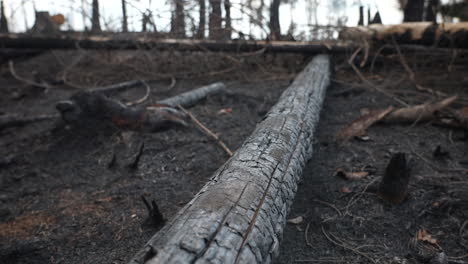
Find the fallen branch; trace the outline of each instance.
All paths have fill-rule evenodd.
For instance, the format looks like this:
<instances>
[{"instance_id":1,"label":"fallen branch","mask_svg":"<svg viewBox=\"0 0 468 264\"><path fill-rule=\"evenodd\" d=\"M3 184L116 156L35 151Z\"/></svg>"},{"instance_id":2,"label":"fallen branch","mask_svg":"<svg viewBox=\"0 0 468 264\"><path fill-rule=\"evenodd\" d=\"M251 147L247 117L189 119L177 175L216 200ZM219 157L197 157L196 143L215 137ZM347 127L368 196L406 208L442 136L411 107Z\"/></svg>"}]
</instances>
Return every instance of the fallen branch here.
<instances>
[{"instance_id":1,"label":"fallen branch","mask_svg":"<svg viewBox=\"0 0 468 264\"><path fill-rule=\"evenodd\" d=\"M11 115L7 114L9 115L4 115L0 116L0 129L3 129L11 127L21 126L36 122L45 121L57 118L60 116L56 114L54 115L44 115L32 116L28 117L16 115Z\"/></svg>"},{"instance_id":2,"label":"fallen branch","mask_svg":"<svg viewBox=\"0 0 468 264\"><path fill-rule=\"evenodd\" d=\"M172 107L176 107L180 105L184 107L189 107L194 105L200 101L208 96L225 91L225 85L219 82L213 84L201 87L181 94L167 99L162 100L157 102L159 104L168 106Z\"/></svg>"},{"instance_id":3,"label":"fallen branch","mask_svg":"<svg viewBox=\"0 0 468 264\"><path fill-rule=\"evenodd\" d=\"M195 125L199 128L207 135L214 139L227 154L231 157L233 153L218 136L201 123L192 113L188 111L180 105L178 105L178 108L190 118Z\"/></svg>"},{"instance_id":4,"label":"fallen branch","mask_svg":"<svg viewBox=\"0 0 468 264\"><path fill-rule=\"evenodd\" d=\"M206 263L214 260L218 263L268 263L272 261L272 256L278 251L280 238L287 220L287 214L292 203L303 168L311 156L313 139L326 89L330 82L329 59L327 55L319 55L299 74L289 88L285 90L278 102L269 112L265 119L258 124L254 132L234 154L213 176L197 195L162 229L149 241L130 263Z\"/></svg>"},{"instance_id":5,"label":"fallen branch","mask_svg":"<svg viewBox=\"0 0 468 264\"><path fill-rule=\"evenodd\" d=\"M44 88L43 89L45 90L42 92L47 92L50 87L51 86L45 83L38 83L23 77L19 76L16 72L14 66L14 64L12 60L10 60L9 63L9 69L11 74L14 78L18 80L34 87Z\"/></svg>"}]
</instances>

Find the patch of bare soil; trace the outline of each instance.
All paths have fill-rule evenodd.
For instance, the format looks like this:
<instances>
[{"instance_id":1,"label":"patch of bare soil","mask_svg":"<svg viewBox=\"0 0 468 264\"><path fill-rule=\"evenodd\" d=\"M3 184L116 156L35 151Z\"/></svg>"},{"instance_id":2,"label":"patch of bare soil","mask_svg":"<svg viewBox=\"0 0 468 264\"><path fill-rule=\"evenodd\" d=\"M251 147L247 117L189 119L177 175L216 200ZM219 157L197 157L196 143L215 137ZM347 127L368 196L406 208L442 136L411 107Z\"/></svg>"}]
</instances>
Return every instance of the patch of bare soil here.
<instances>
[{"instance_id":1,"label":"patch of bare soil","mask_svg":"<svg viewBox=\"0 0 468 264\"><path fill-rule=\"evenodd\" d=\"M226 161L228 156L216 143L193 127L159 133L122 132L112 128L90 127L85 124L75 127L62 126L57 121L46 121L0 131L0 263L126 263L160 227L148 220L148 212L140 196L156 203L164 218L169 219L197 193L216 169ZM82 87L93 87L135 79L149 79L152 92L147 104L217 81L224 81L232 93L211 96L189 110L204 124L219 136L233 150L238 148L275 101L296 71L302 67L303 58L282 61L276 57L248 58L226 58L221 55L191 54L159 54L155 52L93 52L51 51L34 58L15 62L16 72L26 78L65 79L65 84L54 86L44 93L41 88L32 87L13 79L4 64L0 81L2 91L0 112L4 114L13 113L28 115L54 113L55 102L68 98ZM135 87L112 97L124 101L134 100L145 95L144 87ZM129 168L144 143L143 153L136 169ZM295 64L286 70L283 63ZM237 60L246 67L241 72ZM257 66L261 62L269 67Z\"/></svg>"},{"instance_id":2,"label":"patch of bare soil","mask_svg":"<svg viewBox=\"0 0 468 264\"><path fill-rule=\"evenodd\" d=\"M313 157L306 168L289 218L295 220L286 227L278 258L274 263L468 263L468 137L464 130L437 126L431 120L417 124L376 124L367 129L367 135L344 142L337 142L336 134L368 110L385 109L389 106L402 107L395 99L400 99L411 105L419 104L443 98L417 88L415 82L409 79L408 75L397 56L391 56L382 61L377 57L378 66L373 73L368 66L359 70L372 85L365 84L346 63L336 65L337 71L334 84L329 88L317 133ZM409 65L415 71L417 84L449 95L458 94L460 98L452 105L457 108L467 105L468 91L466 87L466 58L461 55L454 60L448 55L444 57L425 57L421 54L405 55ZM394 204L382 199L377 191L390 159L396 153L405 153L411 170L408 194L402 204ZM353 173L355 180L342 178L344 172ZM375 87L385 90L386 94L379 91Z\"/></svg>"}]
</instances>

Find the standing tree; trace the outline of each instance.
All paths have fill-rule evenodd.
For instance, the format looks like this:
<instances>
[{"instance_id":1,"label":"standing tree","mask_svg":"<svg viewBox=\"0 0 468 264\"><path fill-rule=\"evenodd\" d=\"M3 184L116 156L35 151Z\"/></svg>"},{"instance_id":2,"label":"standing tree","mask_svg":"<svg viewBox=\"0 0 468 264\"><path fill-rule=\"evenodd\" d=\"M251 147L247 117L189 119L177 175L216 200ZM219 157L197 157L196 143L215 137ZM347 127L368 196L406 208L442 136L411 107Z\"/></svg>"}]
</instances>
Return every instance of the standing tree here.
<instances>
[{"instance_id":1,"label":"standing tree","mask_svg":"<svg viewBox=\"0 0 468 264\"><path fill-rule=\"evenodd\" d=\"M363 26L364 24L364 8L361 4L361 6L359 6L359 19L358 24L359 26Z\"/></svg>"},{"instance_id":2,"label":"standing tree","mask_svg":"<svg viewBox=\"0 0 468 264\"><path fill-rule=\"evenodd\" d=\"M100 22L99 5L98 0L93 0L92 5L92 18L91 20L92 24L91 31L94 32L101 32Z\"/></svg>"},{"instance_id":3,"label":"standing tree","mask_svg":"<svg viewBox=\"0 0 468 264\"><path fill-rule=\"evenodd\" d=\"M412 22L423 21L423 17L425 0L407 0L405 5L403 5L404 18L403 21L406 22ZM400 0L400 3L404 2Z\"/></svg>"},{"instance_id":4,"label":"standing tree","mask_svg":"<svg viewBox=\"0 0 468 264\"><path fill-rule=\"evenodd\" d=\"M184 1L186 0L174 0L175 10L173 13L172 23L171 28L171 32L174 36L178 38L182 38L185 37L185 20L184 5Z\"/></svg>"},{"instance_id":5,"label":"standing tree","mask_svg":"<svg viewBox=\"0 0 468 264\"><path fill-rule=\"evenodd\" d=\"M230 12L231 6L230 0L224 0L225 18L225 38L228 40L232 39L231 38L232 31L231 14Z\"/></svg>"},{"instance_id":6,"label":"standing tree","mask_svg":"<svg viewBox=\"0 0 468 264\"><path fill-rule=\"evenodd\" d=\"M270 38L273 40L279 40L281 37L281 31L279 19L279 12L280 0L272 0L270 7L270 20L269 24L270 32Z\"/></svg>"},{"instance_id":7,"label":"standing tree","mask_svg":"<svg viewBox=\"0 0 468 264\"><path fill-rule=\"evenodd\" d=\"M122 31L124 32L128 32L128 23L127 18L126 5L126 1L124 0L121 1L122 5L122 12L123 16L122 25Z\"/></svg>"},{"instance_id":8,"label":"standing tree","mask_svg":"<svg viewBox=\"0 0 468 264\"><path fill-rule=\"evenodd\" d=\"M199 23L197 31L197 35L196 35L198 39L203 39L205 36L206 18L206 7L205 0L198 0L199 6Z\"/></svg>"},{"instance_id":9,"label":"standing tree","mask_svg":"<svg viewBox=\"0 0 468 264\"><path fill-rule=\"evenodd\" d=\"M430 21L434 23L436 23L436 15L440 5L440 0L428 0L428 1L426 9L425 18L426 21Z\"/></svg>"},{"instance_id":10,"label":"standing tree","mask_svg":"<svg viewBox=\"0 0 468 264\"><path fill-rule=\"evenodd\" d=\"M221 39L222 37L222 23L221 4L221 0L210 0L211 12L210 11L209 22L209 37L212 39Z\"/></svg>"},{"instance_id":11,"label":"standing tree","mask_svg":"<svg viewBox=\"0 0 468 264\"><path fill-rule=\"evenodd\" d=\"M7 19L5 15L4 8L4 1L2 0L1 2L0 13L1 11L0 18L0 33L8 33L9 31L8 27L8 23Z\"/></svg>"}]
</instances>

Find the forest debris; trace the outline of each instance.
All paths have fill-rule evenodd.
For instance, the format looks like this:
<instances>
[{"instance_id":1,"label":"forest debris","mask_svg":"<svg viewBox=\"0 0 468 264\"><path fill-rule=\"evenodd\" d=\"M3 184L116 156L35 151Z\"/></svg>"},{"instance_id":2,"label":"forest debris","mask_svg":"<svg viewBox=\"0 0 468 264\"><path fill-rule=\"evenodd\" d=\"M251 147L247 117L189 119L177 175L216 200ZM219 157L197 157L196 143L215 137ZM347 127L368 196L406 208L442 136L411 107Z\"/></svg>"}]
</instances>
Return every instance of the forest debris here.
<instances>
[{"instance_id":1,"label":"forest debris","mask_svg":"<svg viewBox=\"0 0 468 264\"><path fill-rule=\"evenodd\" d=\"M350 139L354 137L364 136L366 132L366 129L383 118L393 110L394 108L391 106L384 110L378 110L372 111L368 114L362 116L356 120L339 132L337 133L336 138L339 140L345 141Z\"/></svg>"},{"instance_id":2,"label":"forest debris","mask_svg":"<svg viewBox=\"0 0 468 264\"><path fill-rule=\"evenodd\" d=\"M294 224L294 225L298 225L304 222L304 220L303 216L297 216L299 217L292 218L287 220L287 223Z\"/></svg>"},{"instance_id":3,"label":"forest debris","mask_svg":"<svg viewBox=\"0 0 468 264\"><path fill-rule=\"evenodd\" d=\"M365 171L352 172L348 172L341 168L339 168L335 171L334 176L338 176L349 180L358 180L367 177L369 174L369 172Z\"/></svg>"},{"instance_id":4,"label":"forest debris","mask_svg":"<svg viewBox=\"0 0 468 264\"><path fill-rule=\"evenodd\" d=\"M152 226L157 227L165 223L166 220L165 220L156 203L155 200L151 200L151 205L146 199L144 195L141 195L141 198L146 207L148 211L148 220Z\"/></svg>"},{"instance_id":5,"label":"forest debris","mask_svg":"<svg viewBox=\"0 0 468 264\"><path fill-rule=\"evenodd\" d=\"M417 231L416 238L417 241L421 241L431 243L429 244L437 245L437 239L433 238L425 229L420 229L422 230Z\"/></svg>"},{"instance_id":6,"label":"forest debris","mask_svg":"<svg viewBox=\"0 0 468 264\"><path fill-rule=\"evenodd\" d=\"M456 100L458 99L458 96L453 96L435 103L426 103L419 105L411 106L395 109L391 106L383 110L373 110L361 109L362 116L357 119L336 134L336 139L344 141L357 137L364 138L367 128L378 122L391 123L414 123L429 121L435 118L435 113L447 107ZM466 121L467 127L468 129L468 121ZM461 116L456 119L461 119Z\"/></svg>"},{"instance_id":7,"label":"forest debris","mask_svg":"<svg viewBox=\"0 0 468 264\"><path fill-rule=\"evenodd\" d=\"M340 188L340 192L345 193L350 193L351 191L349 187L344 186Z\"/></svg>"},{"instance_id":8,"label":"forest debris","mask_svg":"<svg viewBox=\"0 0 468 264\"><path fill-rule=\"evenodd\" d=\"M436 112L441 110L445 108L458 99L458 96L453 96L435 103L426 103L419 105L406 107L397 109L393 111L383 118L381 122L390 123L415 123L429 121L433 119Z\"/></svg>"},{"instance_id":9,"label":"forest debris","mask_svg":"<svg viewBox=\"0 0 468 264\"><path fill-rule=\"evenodd\" d=\"M43 89L43 93L47 92L50 87L50 85L46 83L39 83L28 79L20 76L16 73L16 71L14 67L14 64L12 60L10 60L9 63L9 69L12 76L19 81L23 82L34 87L44 88Z\"/></svg>"},{"instance_id":10,"label":"forest debris","mask_svg":"<svg viewBox=\"0 0 468 264\"><path fill-rule=\"evenodd\" d=\"M97 121L100 123L102 121L111 123L121 129L145 132L156 132L164 130L177 125L183 126L187 126L185 115L176 109L169 107L151 107L145 108L129 107L115 100L109 98L100 93L86 92L79 92L66 101L61 101L55 106L61 114L63 120L70 123L77 123Z\"/></svg>"},{"instance_id":11,"label":"forest debris","mask_svg":"<svg viewBox=\"0 0 468 264\"><path fill-rule=\"evenodd\" d=\"M195 116L180 105L179 104L179 109L181 109L183 113L187 115L198 128L204 133L215 140L226 153L231 157L234 154L219 137L219 136L214 133L201 123Z\"/></svg>"},{"instance_id":12,"label":"forest debris","mask_svg":"<svg viewBox=\"0 0 468 264\"><path fill-rule=\"evenodd\" d=\"M222 108L224 109L220 109L217 113L217 115L222 115L231 114L232 112L232 108Z\"/></svg>"},{"instance_id":13,"label":"forest debris","mask_svg":"<svg viewBox=\"0 0 468 264\"><path fill-rule=\"evenodd\" d=\"M434 151L433 153L433 157L437 159L443 159L450 158L450 153L448 151L444 151L440 145L438 145Z\"/></svg>"},{"instance_id":14,"label":"forest debris","mask_svg":"<svg viewBox=\"0 0 468 264\"><path fill-rule=\"evenodd\" d=\"M139 149L139 151L136 155L134 161L128 165L128 169L129 168L133 170L136 170L138 167L139 162L144 150L144 143L142 143Z\"/></svg>"},{"instance_id":15,"label":"forest debris","mask_svg":"<svg viewBox=\"0 0 468 264\"><path fill-rule=\"evenodd\" d=\"M410 176L410 168L407 162L405 153L395 153L391 158L379 187L378 195L382 198L395 204L403 202L407 195L408 187Z\"/></svg>"}]
</instances>

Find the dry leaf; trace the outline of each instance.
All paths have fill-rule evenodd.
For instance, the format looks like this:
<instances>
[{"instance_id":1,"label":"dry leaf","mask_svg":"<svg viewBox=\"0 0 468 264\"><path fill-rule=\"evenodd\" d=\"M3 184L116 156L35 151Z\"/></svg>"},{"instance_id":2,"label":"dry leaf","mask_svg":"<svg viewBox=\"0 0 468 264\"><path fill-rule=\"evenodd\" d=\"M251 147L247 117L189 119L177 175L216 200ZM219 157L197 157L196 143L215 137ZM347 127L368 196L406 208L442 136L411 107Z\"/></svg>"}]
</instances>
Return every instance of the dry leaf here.
<instances>
[{"instance_id":1,"label":"dry leaf","mask_svg":"<svg viewBox=\"0 0 468 264\"><path fill-rule=\"evenodd\" d=\"M453 96L432 104L429 103L397 109L393 111L387 115L382 119L382 122L391 123L413 123L429 121L433 119L436 112L441 110L445 108L459 98L457 96Z\"/></svg>"},{"instance_id":2,"label":"dry leaf","mask_svg":"<svg viewBox=\"0 0 468 264\"><path fill-rule=\"evenodd\" d=\"M422 229L418 231L416 235L416 240L418 241L422 241L427 242L434 245L437 245L437 240L430 235L425 229Z\"/></svg>"},{"instance_id":3,"label":"dry leaf","mask_svg":"<svg viewBox=\"0 0 468 264\"><path fill-rule=\"evenodd\" d=\"M339 190L343 193L349 193L352 191L347 187L345 186L343 187Z\"/></svg>"},{"instance_id":4,"label":"dry leaf","mask_svg":"<svg viewBox=\"0 0 468 264\"><path fill-rule=\"evenodd\" d=\"M224 108L220 110L216 113L219 115L229 114L232 113L232 108Z\"/></svg>"},{"instance_id":5,"label":"dry leaf","mask_svg":"<svg viewBox=\"0 0 468 264\"><path fill-rule=\"evenodd\" d=\"M391 106L384 110L378 110L370 111L370 113L362 116L356 120L336 134L336 139L345 141L358 136L364 136L366 133L366 129L375 123L383 118L395 108L391 107Z\"/></svg>"},{"instance_id":6,"label":"dry leaf","mask_svg":"<svg viewBox=\"0 0 468 264\"><path fill-rule=\"evenodd\" d=\"M341 168L339 168L335 171L334 175L337 176L342 177L349 180L358 180L368 176L369 174L370 173L366 171L352 172L347 172Z\"/></svg>"},{"instance_id":7,"label":"dry leaf","mask_svg":"<svg viewBox=\"0 0 468 264\"><path fill-rule=\"evenodd\" d=\"M293 224L297 225L302 223L304 222L304 218L302 216L298 216L298 217L290 219L287 220L287 223Z\"/></svg>"}]
</instances>

